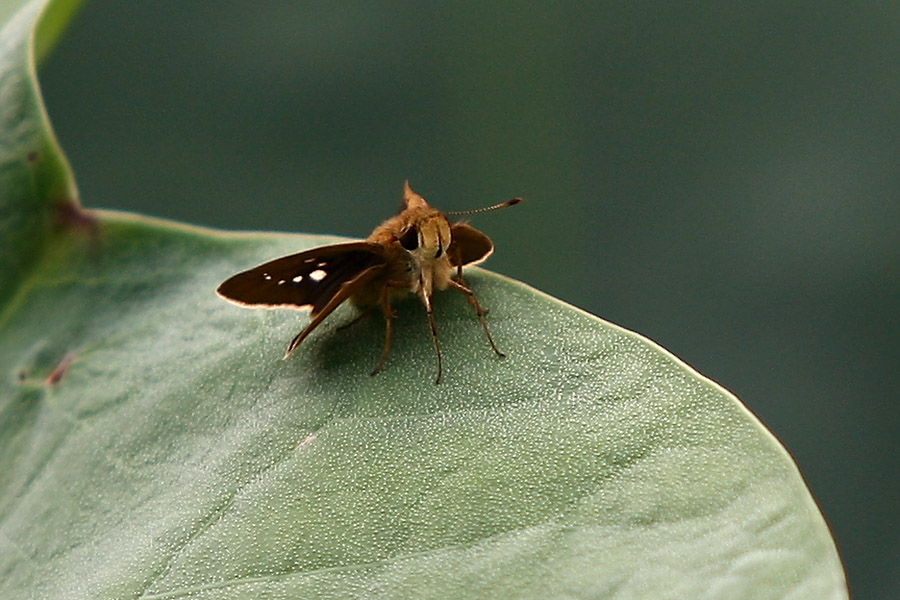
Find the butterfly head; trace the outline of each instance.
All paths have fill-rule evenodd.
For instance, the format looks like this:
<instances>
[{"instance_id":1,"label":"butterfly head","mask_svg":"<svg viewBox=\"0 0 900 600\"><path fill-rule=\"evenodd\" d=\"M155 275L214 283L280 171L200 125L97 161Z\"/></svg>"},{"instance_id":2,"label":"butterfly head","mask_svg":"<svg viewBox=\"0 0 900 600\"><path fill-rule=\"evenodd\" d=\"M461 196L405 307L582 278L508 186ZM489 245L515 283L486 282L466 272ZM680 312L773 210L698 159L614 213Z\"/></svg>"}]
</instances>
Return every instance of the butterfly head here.
<instances>
[{"instance_id":1,"label":"butterfly head","mask_svg":"<svg viewBox=\"0 0 900 600\"><path fill-rule=\"evenodd\" d=\"M408 289L421 297L427 308L430 308L430 297L434 289L446 289L452 270L448 254L451 242L451 227L445 215L427 204L421 197L409 191L404 198L407 207L403 212L384 224L383 233L378 230L370 237L370 241L376 241L385 233L390 233L387 242L388 252L399 259L394 263L397 268L390 276L391 280L408 282Z\"/></svg>"},{"instance_id":2,"label":"butterfly head","mask_svg":"<svg viewBox=\"0 0 900 600\"><path fill-rule=\"evenodd\" d=\"M414 260L420 264L443 258L451 241L450 225L446 218L439 211L430 210L427 214L418 215L406 225L396 237L396 241L403 249L407 251Z\"/></svg>"}]
</instances>

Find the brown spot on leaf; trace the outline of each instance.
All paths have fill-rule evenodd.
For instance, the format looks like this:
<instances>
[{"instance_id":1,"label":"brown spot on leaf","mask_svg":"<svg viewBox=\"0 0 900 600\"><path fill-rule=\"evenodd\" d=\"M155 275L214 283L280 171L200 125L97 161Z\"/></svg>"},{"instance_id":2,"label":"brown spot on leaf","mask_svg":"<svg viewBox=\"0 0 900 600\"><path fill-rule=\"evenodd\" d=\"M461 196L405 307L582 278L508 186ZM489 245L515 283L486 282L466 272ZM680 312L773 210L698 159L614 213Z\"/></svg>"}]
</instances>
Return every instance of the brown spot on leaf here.
<instances>
[{"instance_id":1,"label":"brown spot on leaf","mask_svg":"<svg viewBox=\"0 0 900 600\"><path fill-rule=\"evenodd\" d=\"M97 237L99 233L98 220L90 211L84 209L76 199L61 201L55 205L55 219L58 225L65 229L76 230L86 232L93 238Z\"/></svg>"},{"instance_id":2,"label":"brown spot on leaf","mask_svg":"<svg viewBox=\"0 0 900 600\"><path fill-rule=\"evenodd\" d=\"M54 369L46 379L45 383L52 386L58 385L66 374L74 359L74 354L71 352L66 352L59 361Z\"/></svg>"}]
</instances>

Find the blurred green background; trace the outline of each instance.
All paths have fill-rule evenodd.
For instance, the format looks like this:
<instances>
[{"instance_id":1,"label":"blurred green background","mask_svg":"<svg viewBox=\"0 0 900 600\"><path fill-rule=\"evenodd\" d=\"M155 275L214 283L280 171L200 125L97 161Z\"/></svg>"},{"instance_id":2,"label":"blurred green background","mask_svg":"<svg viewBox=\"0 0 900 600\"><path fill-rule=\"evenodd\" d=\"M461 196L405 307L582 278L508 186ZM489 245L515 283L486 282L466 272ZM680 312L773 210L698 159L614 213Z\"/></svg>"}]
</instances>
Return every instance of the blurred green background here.
<instances>
[{"instance_id":1,"label":"blurred green background","mask_svg":"<svg viewBox=\"0 0 900 600\"><path fill-rule=\"evenodd\" d=\"M836 535L856 598L896 598L900 592L900 528L897 523L900 402L900 5L893 3L800 2L415 3L406 1L325 3L280 1L192 3L176 0L136 3L91 0L41 73L49 112L75 170L85 205L130 210L218 227L332 233L361 237L396 209L404 179L440 209L467 209L523 195L525 205L473 219L499 247L487 265L655 340L741 397L793 453Z\"/></svg>"}]
</instances>

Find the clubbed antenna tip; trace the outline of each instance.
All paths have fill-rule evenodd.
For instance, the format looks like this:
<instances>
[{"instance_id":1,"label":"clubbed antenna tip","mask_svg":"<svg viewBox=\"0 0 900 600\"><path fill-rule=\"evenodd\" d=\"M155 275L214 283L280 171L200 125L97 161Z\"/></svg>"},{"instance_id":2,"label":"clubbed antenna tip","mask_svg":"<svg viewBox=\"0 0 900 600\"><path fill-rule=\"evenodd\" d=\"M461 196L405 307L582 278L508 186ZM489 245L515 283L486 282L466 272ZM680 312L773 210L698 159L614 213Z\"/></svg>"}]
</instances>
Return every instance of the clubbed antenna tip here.
<instances>
[{"instance_id":1,"label":"clubbed antenna tip","mask_svg":"<svg viewBox=\"0 0 900 600\"><path fill-rule=\"evenodd\" d=\"M463 211L450 211L445 214L452 215L468 215L481 213L495 210L515 205L523 201L523 199L518 197L492 206L483 208Z\"/></svg>"}]
</instances>

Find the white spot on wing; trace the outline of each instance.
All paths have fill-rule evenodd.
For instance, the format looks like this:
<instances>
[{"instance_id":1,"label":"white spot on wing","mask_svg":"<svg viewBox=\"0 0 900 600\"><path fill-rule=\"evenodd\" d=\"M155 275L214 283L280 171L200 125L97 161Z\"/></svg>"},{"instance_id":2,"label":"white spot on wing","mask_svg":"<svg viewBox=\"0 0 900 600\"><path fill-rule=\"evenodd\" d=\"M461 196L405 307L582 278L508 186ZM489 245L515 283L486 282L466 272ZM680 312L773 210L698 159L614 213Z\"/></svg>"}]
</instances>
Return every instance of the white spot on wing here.
<instances>
[{"instance_id":1,"label":"white spot on wing","mask_svg":"<svg viewBox=\"0 0 900 600\"><path fill-rule=\"evenodd\" d=\"M272 279L272 277L271 275L267 273L263 273L263 278L268 281Z\"/></svg>"},{"instance_id":2,"label":"white spot on wing","mask_svg":"<svg viewBox=\"0 0 900 600\"><path fill-rule=\"evenodd\" d=\"M321 281L328 275L323 269L318 269L310 273L310 278L317 282Z\"/></svg>"},{"instance_id":3,"label":"white spot on wing","mask_svg":"<svg viewBox=\"0 0 900 600\"><path fill-rule=\"evenodd\" d=\"M280 285L284 285L286 282L286 280L282 279L277 282L279 286Z\"/></svg>"},{"instance_id":4,"label":"white spot on wing","mask_svg":"<svg viewBox=\"0 0 900 600\"><path fill-rule=\"evenodd\" d=\"M304 278L302 275L298 275L291 280L296 283L301 283Z\"/></svg>"}]
</instances>

